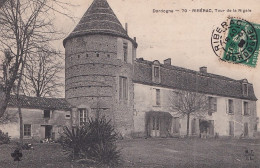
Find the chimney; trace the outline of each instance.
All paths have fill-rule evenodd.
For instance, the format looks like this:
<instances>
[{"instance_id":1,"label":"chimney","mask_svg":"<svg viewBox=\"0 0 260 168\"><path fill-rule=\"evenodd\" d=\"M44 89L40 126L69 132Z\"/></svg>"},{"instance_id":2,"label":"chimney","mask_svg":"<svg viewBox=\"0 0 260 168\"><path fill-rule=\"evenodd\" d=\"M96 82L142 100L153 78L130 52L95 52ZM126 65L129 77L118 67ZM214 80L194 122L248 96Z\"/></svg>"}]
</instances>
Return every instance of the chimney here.
<instances>
[{"instance_id":1,"label":"chimney","mask_svg":"<svg viewBox=\"0 0 260 168\"><path fill-rule=\"evenodd\" d=\"M203 66L204 67L200 67L200 72L203 73L207 73L207 67Z\"/></svg>"},{"instance_id":2,"label":"chimney","mask_svg":"<svg viewBox=\"0 0 260 168\"><path fill-rule=\"evenodd\" d=\"M136 42L136 37L134 37L134 41Z\"/></svg>"},{"instance_id":3,"label":"chimney","mask_svg":"<svg viewBox=\"0 0 260 168\"><path fill-rule=\"evenodd\" d=\"M164 62L165 65L171 65L171 58L167 58L169 59L165 59Z\"/></svg>"},{"instance_id":4,"label":"chimney","mask_svg":"<svg viewBox=\"0 0 260 168\"><path fill-rule=\"evenodd\" d=\"M125 28L127 35L128 33L128 25L129 24L125 23Z\"/></svg>"}]
</instances>

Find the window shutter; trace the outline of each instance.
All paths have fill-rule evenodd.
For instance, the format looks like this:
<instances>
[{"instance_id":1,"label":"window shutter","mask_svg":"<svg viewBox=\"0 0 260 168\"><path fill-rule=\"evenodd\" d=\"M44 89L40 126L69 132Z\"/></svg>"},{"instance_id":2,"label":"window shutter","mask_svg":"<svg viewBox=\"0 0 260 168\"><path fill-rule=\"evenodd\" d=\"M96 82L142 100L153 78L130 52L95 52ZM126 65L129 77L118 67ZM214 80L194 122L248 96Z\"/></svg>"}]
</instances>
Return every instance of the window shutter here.
<instances>
[{"instance_id":1,"label":"window shutter","mask_svg":"<svg viewBox=\"0 0 260 168\"><path fill-rule=\"evenodd\" d=\"M251 115L251 109L249 101L248 104L248 115Z\"/></svg>"},{"instance_id":2,"label":"window shutter","mask_svg":"<svg viewBox=\"0 0 260 168\"><path fill-rule=\"evenodd\" d=\"M152 90L152 101L153 105L156 105L156 89L154 87Z\"/></svg>"},{"instance_id":3,"label":"window shutter","mask_svg":"<svg viewBox=\"0 0 260 168\"><path fill-rule=\"evenodd\" d=\"M242 99L242 110L241 111L243 117L244 114L244 101Z\"/></svg>"},{"instance_id":4,"label":"window shutter","mask_svg":"<svg viewBox=\"0 0 260 168\"><path fill-rule=\"evenodd\" d=\"M216 113L217 109L217 97L215 97L214 100L215 108L214 110Z\"/></svg>"},{"instance_id":5,"label":"window shutter","mask_svg":"<svg viewBox=\"0 0 260 168\"><path fill-rule=\"evenodd\" d=\"M226 112L228 115L228 108L229 110L228 103L228 99L225 100L226 108Z\"/></svg>"}]
</instances>

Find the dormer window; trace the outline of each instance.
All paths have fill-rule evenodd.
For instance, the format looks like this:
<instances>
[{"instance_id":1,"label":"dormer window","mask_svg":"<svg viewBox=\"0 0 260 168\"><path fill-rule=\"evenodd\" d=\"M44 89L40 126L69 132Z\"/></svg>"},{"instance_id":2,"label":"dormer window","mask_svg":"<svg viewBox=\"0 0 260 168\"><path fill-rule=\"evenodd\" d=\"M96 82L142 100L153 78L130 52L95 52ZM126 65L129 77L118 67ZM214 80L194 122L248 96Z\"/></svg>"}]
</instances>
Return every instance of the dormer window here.
<instances>
[{"instance_id":1,"label":"dormer window","mask_svg":"<svg viewBox=\"0 0 260 168\"><path fill-rule=\"evenodd\" d=\"M158 83L162 82L161 81L160 66L159 60L158 62L157 60L153 62L152 69L152 78L153 82Z\"/></svg>"},{"instance_id":2,"label":"dormer window","mask_svg":"<svg viewBox=\"0 0 260 168\"><path fill-rule=\"evenodd\" d=\"M242 82L242 92L243 96L248 96L248 83L247 79L243 79Z\"/></svg>"},{"instance_id":3,"label":"dormer window","mask_svg":"<svg viewBox=\"0 0 260 168\"><path fill-rule=\"evenodd\" d=\"M244 96L248 96L248 84L247 83L243 83L242 86L243 94Z\"/></svg>"},{"instance_id":4,"label":"dormer window","mask_svg":"<svg viewBox=\"0 0 260 168\"><path fill-rule=\"evenodd\" d=\"M154 77L157 78L159 77L159 67L154 67Z\"/></svg>"}]
</instances>

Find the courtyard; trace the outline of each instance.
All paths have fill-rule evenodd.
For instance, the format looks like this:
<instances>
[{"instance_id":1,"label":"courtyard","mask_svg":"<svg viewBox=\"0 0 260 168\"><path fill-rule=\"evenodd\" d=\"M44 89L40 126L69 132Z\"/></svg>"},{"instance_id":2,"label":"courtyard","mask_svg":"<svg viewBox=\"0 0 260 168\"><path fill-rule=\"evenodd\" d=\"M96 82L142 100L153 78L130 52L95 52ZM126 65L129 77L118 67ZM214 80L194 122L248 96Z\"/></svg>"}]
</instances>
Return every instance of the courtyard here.
<instances>
[{"instance_id":1,"label":"courtyard","mask_svg":"<svg viewBox=\"0 0 260 168\"><path fill-rule=\"evenodd\" d=\"M138 139L120 140L118 143L118 148L121 149L122 157L122 161L118 167L127 167L172 168L185 167L199 168L208 167L235 168L239 167L250 168L257 168L260 164L260 140L238 139L209 139L187 138L157 138L155 139ZM59 144L46 144L34 143L34 150L23 150L23 155L22 160L19 164L19 168L86 168L92 166L84 165L79 163L71 162ZM15 143L0 145L0 168L17 168L17 162L14 162L11 155L15 148ZM253 150L254 154L253 160L246 160L245 154L245 150Z\"/></svg>"}]
</instances>

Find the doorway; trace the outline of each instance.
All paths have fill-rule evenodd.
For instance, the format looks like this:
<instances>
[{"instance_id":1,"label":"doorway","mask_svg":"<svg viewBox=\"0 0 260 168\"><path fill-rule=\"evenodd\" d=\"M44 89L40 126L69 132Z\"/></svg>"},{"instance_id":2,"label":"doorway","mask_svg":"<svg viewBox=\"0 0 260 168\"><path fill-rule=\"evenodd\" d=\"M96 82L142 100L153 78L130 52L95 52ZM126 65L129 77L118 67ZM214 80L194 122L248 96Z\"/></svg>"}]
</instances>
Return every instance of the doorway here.
<instances>
[{"instance_id":1,"label":"doorway","mask_svg":"<svg viewBox=\"0 0 260 168\"><path fill-rule=\"evenodd\" d=\"M207 137L213 137L214 135L214 120L201 120L200 118L199 122L200 132L200 136Z\"/></svg>"},{"instance_id":2,"label":"doorway","mask_svg":"<svg viewBox=\"0 0 260 168\"><path fill-rule=\"evenodd\" d=\"M157 116L151 116L151 122L152 126L151 131L151 136L154 137L160 137L160 118Z\"/></svg>"},{"instance_id":3,"label":"doorway","mask_svg":"<svg viewBox=\"0 0 260 168\"><path fill-rule=\"evenodd\" d=\"M52 126L50 125L46 125L45 128L45 139L48 139L52 137Z\"/></svg>"},{"instance_id":4,"label":"doorway","mask_svg":"<svg viewBox=\"0 0 260 168\"><path fill-rule=\"evenodd\" d=\"M41 125L41 138L47 139L52 138L52 125Z\"/></svg>"},{"instance_id":5,"label":"doorway","mask_svg":"<svg viewBox=\"0 0 260 168\"><path fill-rule=\"evenodd\" d=\"M161 112L151 111L146 113L146 131L148 136L153 137L166 137L171 136L172 121L172 117L170 113L165 112ZM176 129L178 129L177 127Z\"/></svg>"}]
</instances>

